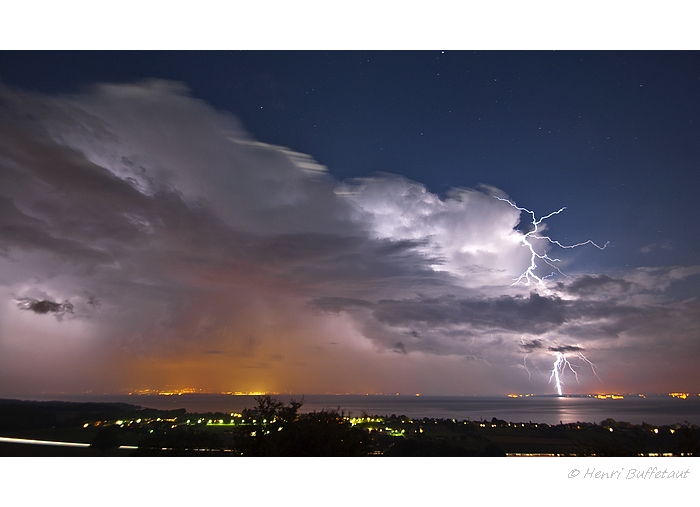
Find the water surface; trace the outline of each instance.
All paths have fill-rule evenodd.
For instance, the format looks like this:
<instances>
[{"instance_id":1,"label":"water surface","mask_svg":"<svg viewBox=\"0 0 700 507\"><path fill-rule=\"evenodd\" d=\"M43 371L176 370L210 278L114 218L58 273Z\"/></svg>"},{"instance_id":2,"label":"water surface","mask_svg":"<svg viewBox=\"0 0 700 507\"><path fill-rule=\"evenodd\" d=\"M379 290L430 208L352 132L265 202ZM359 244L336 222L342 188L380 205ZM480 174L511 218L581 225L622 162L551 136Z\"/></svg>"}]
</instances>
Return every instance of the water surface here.
<instances>
[{"instance_id":1,"label":"water surface","mask_svg":"<svg viewBox=\"0 0 700 507\"><path fill-rule=\"evenodd\" d=\"M449 396L331 395L305 395L301 412L309 412L329 408L343 410L346 415L360 416L362 412L372 415L405 415L411 418L453 418L459 420L490 420L494 417L511 422L531 422L553 424L575 422L600 422L607 418L634 423L665 424L689 422L700 425L700 397L695 396L684 399L673 398L667 395L627 396L621 400L546 396L511 398L500 396ZM245 408L252 408L256 406L255 396L236 396L217 394L184 394L172 396L150 395L85 395L75 396L55 395L32 398L40 400L119 402L160 409L173 409L184 408L189 412L240 412ZM275 395L280 401L288 402L292 399L300 400L302 395Z\"/></svg>"}]
</instances>

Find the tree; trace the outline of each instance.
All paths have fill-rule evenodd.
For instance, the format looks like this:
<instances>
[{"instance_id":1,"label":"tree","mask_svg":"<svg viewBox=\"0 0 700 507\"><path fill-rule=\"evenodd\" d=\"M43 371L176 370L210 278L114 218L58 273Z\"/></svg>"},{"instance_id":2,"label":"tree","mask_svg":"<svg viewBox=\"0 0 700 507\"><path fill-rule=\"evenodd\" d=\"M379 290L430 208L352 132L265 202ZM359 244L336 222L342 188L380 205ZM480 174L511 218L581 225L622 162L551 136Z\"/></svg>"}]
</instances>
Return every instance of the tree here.
<instances>
[{"instance_id":1,"label":"tree","mask_svg":"<svg viewBox=\"0 0 700 507\"><path fill-rule=\"evenodd\" d=\"M256 398L258 404L255 409L245 411L248 417L254 417L257 422L253 425L242 426L239 433L238 446L240 453L246 456L356 456L366 454L371 438L365 430L353 427L340 410L325 409L321 411L302 414L298 413L299 408L303 405L303 401L292 401L287 405L266 395Z\"/></svg>"},{"instance_id":2,"label":"tree","mask_svg":"<svg viewBox=\"0 0 700 507\"><path fill-rule=\"evenodd\" d=\"M291 400L288 406L282 402L273 398L269 395L264 395L256 397L257 407L253 409L244 409L244 415L248 418L256 420L256 424L263 426L269 425L278 420L289 423L295 421L298 416L298 411L303 404L303 396L301 401Z\"/></svg>"}]
</instances>

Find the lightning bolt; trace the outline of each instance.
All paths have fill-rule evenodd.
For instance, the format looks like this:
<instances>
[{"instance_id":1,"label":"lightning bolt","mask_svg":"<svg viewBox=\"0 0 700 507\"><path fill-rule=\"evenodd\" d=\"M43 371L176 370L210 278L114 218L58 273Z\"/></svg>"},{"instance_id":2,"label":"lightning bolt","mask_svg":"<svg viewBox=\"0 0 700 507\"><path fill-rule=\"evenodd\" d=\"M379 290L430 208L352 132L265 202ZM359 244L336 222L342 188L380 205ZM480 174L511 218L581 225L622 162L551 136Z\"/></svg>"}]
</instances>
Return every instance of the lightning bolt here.
<instances>
[{"instance_id":1,"label":"lightning bolt","mask_svg":"<svg viewBox=\"0 0 700 507\"><path fill-rule=\"evenodd\" d=\"M562 389L563 383L561 379L563 373L567 366L574 372L577 381L578 383L578 376L575 370L571 366L571 365L565 357L563 353L559 352L556 357L553 368L551 373L549 382L551 383L552 379L556 380L555 381L555 387L557 390L559 396L562 396Z\"/></svg>"},{"instance_id":2,"label":"lightning bolt","mask_svg":"<svg viewBox=\"0 0 700 507\"><path fill-rule=\"evenodd\" d=\"M518 285L520 284L529 285L533 282L538 284L545 292L549 293L544 281L557 273L566 276L554 263L560 262L560 259L549 257L546 252L538 253L533 244L529 241L532 239L545 240L552 244L565 249L571 249L590 244L603 251L608 245L609 241L602 247L590 240L572 245L565 245L547 236L543 236L539 234L541 224L545 220L564 211L566 207L560 209L538 219L533 211L518 206L508 199L494 196L498 200L506 202L511 206L519 211L528 213L532 218L531 222L533 229L522 236L521 243L530 250L531 256L530 261L530 266L517 278L512 285ZM536 274L537 264L538 259L554 269L555 271L546 276L541 277Z\"/></svg>"},{"instance_id":3,"label":"lightning bolt","mask_svg":"<svg viewBox=\"0 0 700 507\"><path fill-rule=\"evenodd\" d=\"M528 375L528 379L530 382L531 378L531 374L527 366L526 361L529 354L525 354L523 361L523 365Z\"/></svg>"},{"instance_id":4,"label":"lightning bolt","mask_svg":"<svg viewBox=\"0 0 700 507\"><path fill-rule=\"evenodd\" d=\"M589 364L594 374L602 384L602 381L598 375L596 371L596 368L594 364L589 360L580 352L577 355Z\"/></svg>"},{"instance_id":5,"label":"lightning bolt","mask_svg":"<svg viewBox=\"0 0 700 507\"><path fill-rule=\"evenodd\" d=\"M557 352L556 358L550 376L549 382L555 381L555 387L559 396L562 396L562 387L564 384L561 379L566 369L568 369L573 373L577 383L579 383L579 379L578 374L574 367L562 352ZM579 351L576 355L585 361L589 364L594 374L598 380L602 382L596 371L595 365L580 352Z\"/></svg>"},{"instance_id":6,"label":"lightning bolt","mask_svg":"<svg viewBox=\"0 0 700 507\"><path fill-rule=\"evenodd\" d=\"M541 287L545 293L551 292L546 288L545 280L559 273L566 276L555 263L560 262L560 259L550 257L546 252L539 253L535 248L531 240L545 240L550 244L565 249L572 249L590 244L600 250L604 250L608 246L609 242L601 246L591 240L589 240L571 245L565 245L558 241L540 234L543 221L565 211L565 206L538 219L535 213L528 209L518 206L508 199L494 196L497 200L506 202L512 207L531 216L532 229L521 237L521 244L530 250L530 264L522 274L513 281L513 286L521 284L528 285L535 283ZM579 383L578 373L574 367L568 360L562 351L557 351L556 358L551 371L549 382L554 382L558 395L562 397L563 375L568 368ZM536 272L538 259L555 270L548 275L539 277ZM597 373L595 365L579 351L576 355L590 365L591 369L598 380L602 382ZM523 359L523 364L528 374L528 379L532 379L527 364L528 352ZM521 337L521 345L523 341Z\"/></svg>"},{"instance_id":7,"label":"lightning bolt","mask_svg":"<svg viewBox=\"0 0 700 507\"><path fill-rule=\"evenodd\" d=\"M557 358L554 364L553 370L552 370L549 382L551 383L552 379L555 378L555 386L559 395L562 396L562 388L561 390L562 383L560 377L559 371L561 363L563 358L563 354L557 353Z\"/></svg>"}]
</instances>

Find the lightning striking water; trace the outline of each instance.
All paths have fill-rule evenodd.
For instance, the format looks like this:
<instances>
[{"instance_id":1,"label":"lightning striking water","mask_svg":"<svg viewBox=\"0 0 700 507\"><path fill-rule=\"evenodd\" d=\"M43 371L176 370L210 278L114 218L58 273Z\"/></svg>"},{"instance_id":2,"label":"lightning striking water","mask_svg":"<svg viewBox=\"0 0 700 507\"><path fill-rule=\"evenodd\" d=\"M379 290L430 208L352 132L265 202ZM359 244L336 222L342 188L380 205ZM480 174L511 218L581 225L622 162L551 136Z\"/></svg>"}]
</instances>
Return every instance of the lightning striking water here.
<instances>
[{"instance_id":1,"label":"lightning striking water","mask_svg":"<svg viewBox=\"0 0 700 507\"><path fill-rule=\"evenodd\" d=\"M562 394L562 383L560 378L559 369L564 357L562 353L557 353L557 360L555 361L551 376L550 377L550 384L553 376L555 379L555 386L560 397Z\"/></svg>"},{"instance_id":2,"label":"lightning striking water","mask_svg":"<svg viewBox=\"0 0 700 507\"><path fill-rule=\"evenodd\" d=\"M555 386L557 390L559 396L562 396L562 389L563 383L561 377L564 371L568 368L573 372L577 382L579 381L578 374L571 364L566 358L562 352L558 352L556 358L551 374L550 379L550 383L553 377L555 380Z\"/></svg>"},{"instance_id":3,"label":"lightning striking water","mask_svg":"<svg viewBox=\"0 0 700 507\"><path fill-rule=\"evenodd\" d=\"M498 200L506 202L511 206L519 211L528 213L532 218L532 230L524 234L521 240L522 244L528 248L531 254L530 264L524 272L516 279L512 285L537 283L546 293L551 292L546 288L545 280L557 273L566 276L555 264L561 260L549 256L546 252L538 253L530 239L545 240L551 244L566 249L571 249L590 244L602 251L609 245L608 241L602 247L591 240L571 245L565 245L556 240L539 234L543 221L564 211L565 206L538 219L533 211L519 206L508 199L494 196ZM595 365L582 354L579 346L549 347L550 352L556 352L556 358L551 371L549 382L553 380L559 397L563 395L562 389L563 383L562 378L566 368L572 372L577 382L579 381L578 374L574 367L565 356L563 352L576 352L577 356L589 364L596 378L601 380L596 371ZM539 276L535 273L538 259L556 270L546 276ZM526 354L523 360L523 364L530 380L531 375L526 362L529 354ZM537 340L529 344L535 348L540 348L541 344ZM525 344L521 337L521 345Z\"/></svg>"},{"instance_id":4,"label":"lightning striking water","mask_svg":"<svg viewBox=\"0 0 700 507\"><path fill-rule=\"evenodd\" d=\"M547 236L543 236L539 235L540 227L543 221L564 211L566 207L560 209L538 219L533 211L518 206L510 200L495 196L498 200L506 202L511 206L520 211L525 212L531 215L533 229L522 236L522 244L531 251L530 266L514 281L513 285L523 284L528 285L534 281L546 292L549 293L544 280L552 276L557 272L562 275L567 276L553 263L560 262L560 259L549 257L546 252L538 253L529 239L545 240L552 244L566 249L570 249L590 244L603 251L608 245L609 241L602 247L590 240L572 245L565 245ZM555 271L546 276L540 277L534 272L537 268L537 259L542 260L546 264L553 268Z\"/></svg>"},{"instance_id":5,"label":"lightning striking water","mask_svg":"<svg viewBox=\"0 0 700 507\"><path fill-rule=\"evenodd\" d=\"M549 381L550 383L554 380L555 387L559 396L563 396L562 389L564 382L561 380L566 369L568 369L573 373L577 383L579 382L578 373L572 364L568 360L561 350L564 349L577 351L576 356L582 359L589 364L594 374L598 380L602 382L596 371L596 366L580 352L580 347L576 346L565 346L560 348L550 347L550 351L556 352L556 359L552 368Z\"/></svg>"}]
</instances>

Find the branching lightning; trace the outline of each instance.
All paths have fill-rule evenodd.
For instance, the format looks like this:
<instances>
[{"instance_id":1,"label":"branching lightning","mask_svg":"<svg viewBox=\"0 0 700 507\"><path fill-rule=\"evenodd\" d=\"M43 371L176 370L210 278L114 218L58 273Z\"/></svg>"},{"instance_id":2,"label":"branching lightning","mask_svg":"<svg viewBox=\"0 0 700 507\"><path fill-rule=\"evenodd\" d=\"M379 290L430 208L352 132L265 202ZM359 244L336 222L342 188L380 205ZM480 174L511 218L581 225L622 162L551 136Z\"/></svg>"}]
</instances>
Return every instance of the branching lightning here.
<instances>
[{"instance_id":1,"label":"branching lightning","mask_svg":"<svg viewBox=\"0 0 700 507\"><path fill-rule=\"evenodd\" d=\"M598 380L602 382L596 371L595 365L583 355L579 346L575 346L567 345L568 346L554 347L549 347L549 351L556 353L556 359L551 372L549 382L551 383L553 379L559 396L562 396L562 387L564 384L562 380L563 375L566 369L568 369L573 373L577 383L579 382L578 373L573 365L568 360L564 354L564 352L576 352L576 356L582 359L589 364L594 374Z\"/></svg>"},{"instance_id":2,"label":"branching lightning","mask_svg":"<svg viewBox=\"0 0 700 507\"><path fill-rule=\"evenodd\" d=\"M556 358L550 377L550 384L553 378L555 379L555 386L557 390L559 396L562 396L562 389L563 383L561 378L565 370L568 368L573 372L577 382L578 382L578 374L571 364L566 358L562 352L558 352Z\"/></svg>"},{"instance_id":3,"label":"branching lightning","mask_svg":"<svg viewBox=\"0 0 700 507\"><path fill-rule=\"evenodd\" d=\"M551 244L566 249L571 249L590 244L602 251L609 245L608 241L602 247L591 240L571 245L565 245L556 240L540 234L542 222L547 219L564 211L566 207L550 213L538 219L533 211L518 206L508 199L494 196L498 200L506 202L511 206L519 211L528 213L532 218L532 230L524 234L521 240L522 244L528 248L531 254L530 264L524 272L514 281L513 285L537 283L545 292L549 293L544 281L557 273L566 276L556 265L560 260L549 256L546 252L538 253L530 239L545 240ZM578 372L565 356L564 352L576 352L577 356L589 364L595 376L600 381L595 365L582 354L582 348L578 346L567 345L558 347L549 347L549 351L557 354L549 379L550 384L553 380L559 397L563 395L562 388L564 384L562 378L564 373L568 368L573 374L575 379L579 383ZM527 366L527 359L530 352L544 347L539 339L526 342L521 338L521 345L526 353L522 363L530 380L531 374ZM555 270L547 276L539 276L535 273L538 259Z\"/></svg>"},{"instance_id":4,"label":"branching lightning","mask_svg":"<svg viewBox=\"0 0 700 507\"><path fill-rule=\"evenodd\" d=\"M549 375L549 383L554 382L555 387L559 396L563 395L562 387L564 386L563 376L567 369L571 371L578 384L579 378L577 369L583 365L574 365L568 360L565 354L571 353L587 363L590 367L597 379L602 382L596 370L596 366L587 358L581 353L584 349L578 345L559 345L548 347L548 351L554 353L556 358ZM528 375L528 380L531 380L532 376L527 364L529 353L546 348L540 339L533 339L528 341L521 337L520 344L521 350L525 353L522 365ZM531 360L531 364L535 366L542 375L545 376L539 369L536 362Z\"/></svg>"},{"instance_id":5,"label":"branching lightning","mask_svg":"<svg viewBox=\"0 0 700 507\"><path fill-rule=\"evenodd\" d=\"M566 276L554 263L560 262L560 259L549 257L546 252L538 253L529 239L536 239L545 240L552 244L566 249L570 249L590 244L601 250L607 248L609 241L602 247L590 240L572 245L565 245L556 240L550 238L539 234L541 224L545 220L564 211L566 207L560 209L538 219L533 211L518 206L510 200L495 196L498 200L506 202L515 209L530 214L532 218L532 230L523 235L522 240L522 244L530 250L531 255L529 267L516 279L512 285L516 285L521 284L528 285L532 282L537 283L544 291L549 292L545 285L544 280L552 276L557 273ZM540 277L534 272L537 268L537 259L542 260L546 264L554 269L555 271L546 276Z\"/></svg>"},{"instance_id":6,"label":"branching lightning","mask_svg":"<svg viewBox=\"0 0 700 507\"><path fill-rule=\"evenodd\" d=\"M528 381L532 380L531 379L531 374L528 367L526 362L529 354L525 354L523 361L523 365L528 375Z\"/></svg>"},{"instance_id":7,"label":"branching lightning","mask_svg":"<svg viewBox=\"0 0 700 507\"><path fill-rule=\"evenodd\" d=\"M521 337L520 341L520 345L526 353L525 354L523 360L523 366L528 375L528 380L531 380L532 376L530 370L527 365L528 358L531 351L543 347L541 341L536 339L529 342L525 341L524 337ZM530 360L531 364L536 368L542 376L542 373L538 366L536 362Z\"/></svg>"},{"instance_id":8,"label":"branching lightning","mask_svg":"<svg viewBox=\"0 0 700 507\"><path fill-rule=\"evenodd\" d=\"M596 369L595 365L589 360L580 352L577 355L589 364L594 374L602 384L602 381L598 375Z\"/></svg>"}]
</instances>

